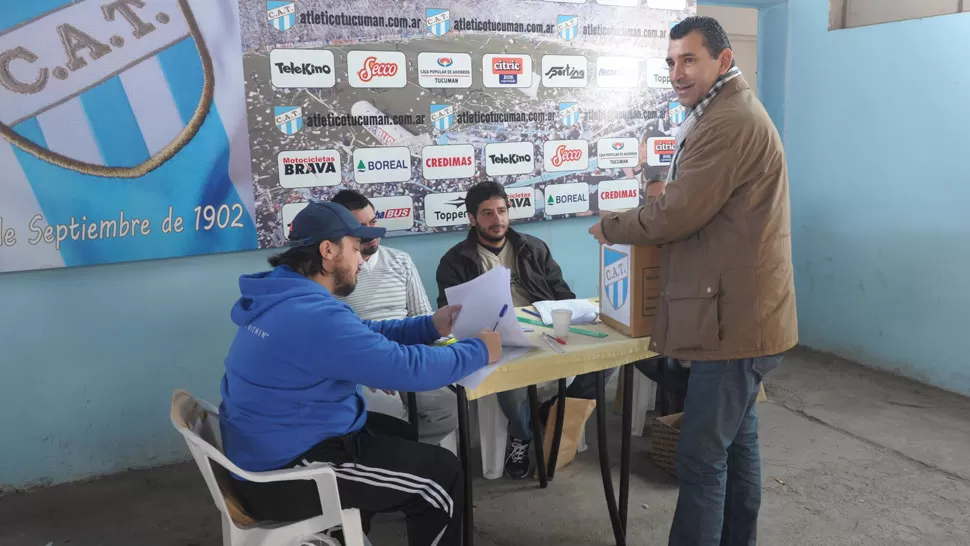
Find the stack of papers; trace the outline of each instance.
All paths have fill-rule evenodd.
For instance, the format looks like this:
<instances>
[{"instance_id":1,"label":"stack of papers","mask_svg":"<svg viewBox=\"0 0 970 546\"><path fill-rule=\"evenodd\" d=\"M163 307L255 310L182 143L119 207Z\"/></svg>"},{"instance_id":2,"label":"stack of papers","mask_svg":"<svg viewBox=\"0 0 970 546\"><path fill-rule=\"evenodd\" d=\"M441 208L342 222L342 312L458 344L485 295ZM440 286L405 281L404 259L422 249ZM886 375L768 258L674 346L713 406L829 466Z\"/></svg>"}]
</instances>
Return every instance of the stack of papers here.
<instances>
[{"instance_id":1,"label":"stack of papers","mask_svg":"<svg viewBox=\"0 0 970 546\"><path fill-rule=\"evenodd\" d=\"M572 324L591 324L595 322L598 316L599 310L598 306L585 299L575 299L571 300L549 301L536 302L534 306L539 313L544 324L549 325L553 324L552 315L553 311L559 309L567 309L572 311Z\"/></svg>"}]
</instances>

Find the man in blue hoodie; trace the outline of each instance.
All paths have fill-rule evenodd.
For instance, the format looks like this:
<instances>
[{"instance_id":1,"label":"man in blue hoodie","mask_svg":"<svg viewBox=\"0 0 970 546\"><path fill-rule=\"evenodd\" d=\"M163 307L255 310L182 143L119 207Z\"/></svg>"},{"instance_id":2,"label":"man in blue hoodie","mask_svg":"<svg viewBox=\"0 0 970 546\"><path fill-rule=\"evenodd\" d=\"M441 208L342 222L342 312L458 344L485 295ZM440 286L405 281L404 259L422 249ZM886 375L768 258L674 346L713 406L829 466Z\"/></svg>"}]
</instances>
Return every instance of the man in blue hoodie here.
<instances>
[{"instance_id":1,"label":"man in blue hoodie","mask_svg":"<svg viewBox=\"0 0 970 546\"><path fill-rule=\"evenodd\" d=\"M239 327L225 362L226 372L222 382L221 429L226 456L244 470L262 471L326 463L336 471L342 506L360 508L366 531L374 512L405 512L411 546L459 545L463 506L461 470L457 458L445 448L417 442L408 424L380 414L368 414L360 386L407 391L433 390L453 383L501 357L501 340L498 333L487 331L474 338L438 348L430 344L450 334L456 307L445 307L430 316L378 322L362 321L349 306L334 297L352 294L361 264L360 239L383 237L385 229L362 226L346 208L332 203L311 203L292 220L289 249L268 261L274 270L240 277L241 297L232 309L232 319ZM312 517L322 512L314 482L302 481L262 484L236 479L232 485L249 513L258 520L293 521Z\"/></svg>"}]
</instances>

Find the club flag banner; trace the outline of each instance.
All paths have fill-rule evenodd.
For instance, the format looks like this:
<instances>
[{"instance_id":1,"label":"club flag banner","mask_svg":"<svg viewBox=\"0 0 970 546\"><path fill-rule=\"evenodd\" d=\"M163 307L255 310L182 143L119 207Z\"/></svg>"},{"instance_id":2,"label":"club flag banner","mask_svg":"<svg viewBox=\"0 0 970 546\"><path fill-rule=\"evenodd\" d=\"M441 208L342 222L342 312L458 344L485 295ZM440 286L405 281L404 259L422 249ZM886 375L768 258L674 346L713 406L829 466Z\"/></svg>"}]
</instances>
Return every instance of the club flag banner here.
<instances>
[{"instance_id":1,"label":"club flag banner","mask_svg":"<svg viewBox=\"0 0 970 546\"><path fill-rule=\"evenodd\" d=\"M664 63L671 25L696 12L695 0L497 1L485 4L466 0L37 0L5 3L0 13L0 272L93 265L278 247L286 243L287 223L308 201L328 200L341 189L357 189L374 202L378 218L391 237L467 229L464 192L479 181L494 180L507 187L513 222L530 222L595 214L599 209L643 202L638 181L643 173L670 168L666 162L654 161L646 143L671 138L684 113L670 89Z\"/></svg>"}]
</instances>

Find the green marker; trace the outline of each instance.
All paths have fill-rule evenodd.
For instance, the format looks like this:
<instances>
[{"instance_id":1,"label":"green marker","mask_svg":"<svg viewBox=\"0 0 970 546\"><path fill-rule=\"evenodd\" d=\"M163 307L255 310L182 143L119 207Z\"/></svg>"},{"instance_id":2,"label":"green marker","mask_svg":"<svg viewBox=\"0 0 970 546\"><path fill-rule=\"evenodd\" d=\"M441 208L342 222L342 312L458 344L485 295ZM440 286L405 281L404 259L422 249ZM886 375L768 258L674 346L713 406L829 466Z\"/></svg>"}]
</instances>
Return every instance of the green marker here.
<instances>
[{"instance_id":1,"label":"green marker","mask_svg":"<svg viewBox=\"0 0 970 546\"><path fill-rule=\"evenodd\" d=\"M569 330L570 332L591 337L602 338L608 337L608 334L604 333L581 329L580 328L570 327ZM552 328L552 326L544 324L543 322L522 317L517 317L519 322L540 326L548 328Z\"/></svg>"}]
</instances>

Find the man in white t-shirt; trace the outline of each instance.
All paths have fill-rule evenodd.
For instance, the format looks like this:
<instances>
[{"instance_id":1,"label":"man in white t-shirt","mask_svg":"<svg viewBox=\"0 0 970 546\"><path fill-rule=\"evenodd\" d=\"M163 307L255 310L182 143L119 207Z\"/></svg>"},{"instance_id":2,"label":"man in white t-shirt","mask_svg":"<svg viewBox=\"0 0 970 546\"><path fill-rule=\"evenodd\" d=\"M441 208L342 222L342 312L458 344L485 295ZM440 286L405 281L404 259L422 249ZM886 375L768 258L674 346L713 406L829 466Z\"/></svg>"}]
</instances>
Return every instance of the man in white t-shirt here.
<instances>
[{"instance_id":1,"label":"man in white t-shirt","mask_svg":"<svg viewBox=\"0 0 970 546\"><path fill-rule=\"evenodd\" d=\"M380 239L361 240L361 252L364 262L358 275L357 287L351 295L340 299L352 307L362 320L386 320L434 314L422 284L420 276L409 254L399 250L380 245ZM455 393L446 387L433 391L416 393L420 441L435 444L457 428L457 402ZM345 207L365 226L376 226L376 211L370 200L354 190L341 190L331 200ZM388 400L387 393L365 388L364 393L368 406L379 412L394 412L394 417L404 417L404 398Z\"/></svg>"}]
</instances>

